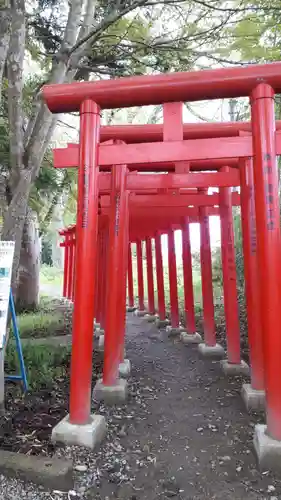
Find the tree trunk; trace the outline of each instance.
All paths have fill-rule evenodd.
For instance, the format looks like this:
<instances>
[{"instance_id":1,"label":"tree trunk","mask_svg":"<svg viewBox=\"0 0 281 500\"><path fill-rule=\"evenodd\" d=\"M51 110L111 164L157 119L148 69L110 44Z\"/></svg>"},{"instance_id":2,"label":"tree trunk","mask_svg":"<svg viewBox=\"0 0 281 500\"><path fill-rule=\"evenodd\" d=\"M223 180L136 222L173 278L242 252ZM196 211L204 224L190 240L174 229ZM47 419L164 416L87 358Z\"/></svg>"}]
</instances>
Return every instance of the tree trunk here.
<instances>
[{"instance_id":1,"label":"tree trunk","mask_svg":"<svg viewBox=\"0 0 281 500\"><path fill-rule=\"evenodd\" d=\"M25 222L28 206L28 202L31 186L31 172L26 170L21 172L21 176L15 191L14 191L12 200L4 216L3 233L3 240L15 242L15 247L12 278L12 287L15 301L16 301L17 283L17 279L19 264L21 245L23 229Z\"/></svg>"},{"instance_id":2,"label":"tree trunk","mask_svg":"<svg viewBox=\"0 0 281 500\"><path fill-rule=\"evenodd\" d=\"M63 262L63 254L62 249L59 245L58 231L64 227L63 220L62 207L61 203L58 203L55 208L52 221L50 227L50 236L52 244L52 257L53 265L58 268L62 270Z\"/></svg>"},{"instance_id":3,"label":"tree trunk","mask_svg":"<svg viewBox=\"0 0 281 500\"><path fill-rule=\"evenodd\" d=\"M17 295L17 310L33 310L37 308L39 303L39 281L40 259L40 251L39 232L37 226L37 216L28 208L28 215L25 221L23 233L22 244L20 255L19 276Z\"/></svg>"},{"instance_id":4,"label":"tree trunk","mask_svg":"<svg viewBox=\"0 0 281 500\"><path fill-rule=\"evenodd\" d=\"M1 103L1 98L2 80L4 68L7 56L9 46L10 34L11 20L10 11L8 8L0 9L0 101Z\"/></svg>"}]
</instances>

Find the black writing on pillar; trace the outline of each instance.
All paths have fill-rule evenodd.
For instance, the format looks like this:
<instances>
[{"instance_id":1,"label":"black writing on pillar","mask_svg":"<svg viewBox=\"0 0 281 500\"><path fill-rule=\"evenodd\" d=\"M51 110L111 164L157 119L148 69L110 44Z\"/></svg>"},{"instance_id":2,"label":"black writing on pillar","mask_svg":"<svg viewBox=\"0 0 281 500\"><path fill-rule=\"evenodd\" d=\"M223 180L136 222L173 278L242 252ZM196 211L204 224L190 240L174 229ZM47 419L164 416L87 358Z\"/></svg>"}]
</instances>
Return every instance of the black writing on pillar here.
<instances>
[{"instance_id":1,"label":"black writing on pillar","mask_svg":"<svg viewBox=\"0 0 281 500\"><path fill-rule=\"evenodd\" d=\"M88 226L88 214L89 194L89 167L86 165L84 165L83 170L83 196L82 217L82 228L87 228Z\"/></svg>"},{"instance_id":2,"label":"black writing on pillar","mask_svg":"<svg viewBox=\"0 0 281 500\"><path fill-rule=\"evenodd\" d=\"M230 225L231 224L228 224L227 231L227 260L228 268L229 272L231 275L236 272L235 260L234 255L234 242L232 229Z\"/></svg>"},{"instance_id":3,"label":"black writing on pillar","mask_svg":"<svg viewBox=\"0 0 281 500\"><path fill-rule=\"evenodd\" d=\"M120 196L118 193L115 198L115 205L116 209L115 220L115 233L118 237L119 230L120 216Z\"/></svg>"},{"instance_id":4,"label":"black writing on pillar","mask_svg":"<svg viewBox=\"0 0 281 500\"><path fill-rule=\"evenodd\" d=\"M270 153L266 153L264 156L264 163L265 185L265 191L266 213L266 217L267 229L271 231L275 229L274 212L274 200L273 185L271 181L273 170L272 161L272 157Z\"/></svg>"},{"instance_id":5,"label":"black writing on pillar","mask_svg":"<svg viewBox=\"0 0 281 500\"><path fill-rule=\"evenodd\" d=\"M249 188L250 204L250 212L249 216L250 230L250 251L252 255L256 254L257 248L256 227L255 211L253 187L252 186Z\"/></svg>"},{"instance_id":6,"label":"black writing on pillar","mask_svg":"<svg viewBox=\"0 0 281 500\"><path fill-rule=\"evenodd\" d=\"M210 244L209 224L209 220L208 216L204 216L203 219L203 226L204 240L205 246L209 246Z\"/></svg>"}]
</instances>

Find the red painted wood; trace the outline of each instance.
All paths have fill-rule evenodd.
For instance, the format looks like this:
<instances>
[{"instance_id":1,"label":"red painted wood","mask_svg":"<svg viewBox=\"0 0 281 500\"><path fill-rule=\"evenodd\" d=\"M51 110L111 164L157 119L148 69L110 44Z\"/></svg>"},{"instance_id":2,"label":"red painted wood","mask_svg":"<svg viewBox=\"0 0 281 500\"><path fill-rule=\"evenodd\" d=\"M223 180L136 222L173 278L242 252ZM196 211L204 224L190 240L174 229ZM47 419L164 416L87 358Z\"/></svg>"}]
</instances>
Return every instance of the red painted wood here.
<instances>
[{"instance_id":1,"label":"red painted wood","mask_svg":"<svg viewBox=\"0 0 281 500\"><path fill-rule=\"evenodd\" d=\"M70 423L82 425L89 422L91 406L92 354L94 311L94 300L96 265L96 246L98 227L98 160L97 149L99 137L100 116L98 107L94 102L87 100L81 105L80 122L80 151L78 191L76 261L75 299L73 313L72 352L70 383Z\"/></svg>"},{"instance_id":2,"label":"red painted wood","mask_svg":"<svg viewBox=\"0 0 281 500\"><path fill-rule=\"evenodd\" d=\"M258 82L264 81L271 85L277 93L281 91L281 62L244 66L238 66L216 69L187 72L179 72L131 77L119 78L111 80L106 80L55 85L47 85L43 87L42 92L43 97L50 111L57 113L78 111L81 104L86 96L96 102L104 109L110 109L124 107L162 104L164 102L191 101L221 98L248 96Z\"/></svg>"}]
</instances>

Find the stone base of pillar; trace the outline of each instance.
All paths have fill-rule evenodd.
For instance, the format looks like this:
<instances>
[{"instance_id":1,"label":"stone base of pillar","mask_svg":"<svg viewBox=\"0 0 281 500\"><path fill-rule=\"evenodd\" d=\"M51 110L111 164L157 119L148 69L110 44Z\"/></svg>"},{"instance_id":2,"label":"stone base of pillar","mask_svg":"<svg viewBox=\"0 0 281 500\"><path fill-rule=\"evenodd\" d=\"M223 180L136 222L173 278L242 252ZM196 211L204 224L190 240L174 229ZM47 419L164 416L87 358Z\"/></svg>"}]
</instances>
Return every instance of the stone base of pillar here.
<instances>
[{"instance_id":1,"label":"stone base of pillar","mask_svg":"<svg viewBox=\"0 0 281 500\"><path fill-rule=\"evenodd\" d=\"M127 380L119 378L121 379L117 379L115 384L111 386L104 385L102 379L98 380L94 388L93 393L93 399L97 401L102 401L106 404L111 405L119 404L117 405L124 404L127 398Z\"/></svg>"},{"instance_id":2,"label":"stone base of pillar","mask_svg":"<svg viewBox=\"0 0 281 500\"><path fill-rule=\"evenodd\" d=\"M104 350L104 341L105 337L104 334L98 337L98 344L97 349L99 352L103 352Z\"/></svg>"},{"instance_id":3,"label":"stone base of pillar","mask_svg":"<svg viewBox=\"0 0 281 500\"><path fill-rule=\"evenodd\" d=\"M223 347L219 344L217 344L213 346L209 346L204 343L202 343L198 346L198 350L201 356L204 357L214 359L221 359L225 357L225 351Z\"/></svg>"},{"instance_id":4,"label":"stone base of pillar","mask_svg":"<svg viewBox=\"0 0 281 500\"><path fill-rule=\"evenodd\" d=\"M245 404L246 408L248 412L253 411L265 410L265 391L261 390L254 390L250 384L242 384L241 396Z\"/></svg>"},{"instance_id":5,"label":"stone base of pillar","mask_svg":"<svg viewBox=\"0 0 281 500\"><path fill-rule=\"evenodd\" d=\"M158 319L158 315L156 314L151 313L147 313L144 317L149 323L153 323L154 322Z\"/></svg>"},{"instance_id":6,"label":"stone base of pillar","mask_svg":"<svg viewBox=\"0 0 281 500\"><path fill-rule=\"evenodd\" d=\"M97 340L98 339L102 336L104 336L104 329L100 328L96 328L94 332L94 336Z\"/></svg>"},{"instance_id":7,"label":"stone base of pillar","mask_svg":"<svg viewBox=\"0 0 281 500\"><path fill-rule=\"evenodd\" d=\"M155 322L156 327L159 329L163 329L167 327L170 323L170 321L168 319L162 320L158 318L157 318Z\"/></svg>"},{"instance_id":8,"label":"stone base of pillar","mask_svg":"<svg viewBox=\"0 0 281 500\"><path fill-rule=\"evenodd\" d=\"M126 308L126 312L133 312L137 309L136 306L127 306Z\"/></svg>"},{"instance_id":9,"label":"stone base of pillar","mask_svg":"<svg viewBox=\"0 0 281 500\"><path fill-rule=\"evenodd\" d=\"M266 425L257 424L255 427L253 442L254 444L254 448L256 453L260 471L271 471L280 474L281 470L281 441L277 441L266 434Z\"/></svg>"},{"instance_id":10,"label":"stone base of pillar","mask_svg":"<svg viewBox=\"0 0 281 500\"><path fill-rule=\"evenodd\" d=\"M53 443L63 443L70 446L74 445L94 449L99 445L106 435L107 428L105 417L97 414L91 414L89 423L83 425L79 425L70 423L68 415L55 426L52 431L51 439Z\"/></svg>"},{"instance_id":11,"label":"stone base of pillar","mask_svg":"<svg viewBox=\"0 0 281 500\"><path fill-rule=\"evenodd\" d=\"M200 334L196 332L191 334L190 334L185 331L183 331L180 335L180 339L182 342L182 343L186 345L199 344L202 342L202 338Z\"/></svg>"},{"instance_id":12,"label":"stone base of pillar","mask_svg":"<svg viewBox=\"0 0 281 500\"><path fill-rule=\"evenodd\" d=\"M229 363L228 360L222 360L221 363L222 370L225 375L230 376L245 375L249 375L250 373L249 367L245 361L241 360L240 364Z\"/></svg>"},{"instance_id":13,"label":"stone base of pillar","mask_svg":"<svg viewBox=\"0 0 281 500\"><path fill-rule=\"evenodd\" d=\"M120 378L124 378L125 379L129 377L131 372L131 363L129 359L124 359L124 361L123 362L119 364L119 374Z\"/></svg>"},{"instance_id":14,"label":"stone base of pillar","mask_svg":"<svg viewBox=\"0 0 281 500\"><path fill-rule=\"evenodd\" d=\"M178 327L172 327L171 325L167 325L169 326L166 326L166 332L167 332L169 337L172 337L181 335L181 333L185 332L185 330L184 328L180 326Z\"/></svg>"},{"instance_id":15,"label":"stone base of pillar","mask_svg":"<svg viewBox=\"0 0 281 500\"><path fill-rule=\"evenodd\" d=\"M147 313L147 311L145 310L141 310L137 309L134 311L134 315L138 317L144 317Z\"/></svg>"}]
</instances>

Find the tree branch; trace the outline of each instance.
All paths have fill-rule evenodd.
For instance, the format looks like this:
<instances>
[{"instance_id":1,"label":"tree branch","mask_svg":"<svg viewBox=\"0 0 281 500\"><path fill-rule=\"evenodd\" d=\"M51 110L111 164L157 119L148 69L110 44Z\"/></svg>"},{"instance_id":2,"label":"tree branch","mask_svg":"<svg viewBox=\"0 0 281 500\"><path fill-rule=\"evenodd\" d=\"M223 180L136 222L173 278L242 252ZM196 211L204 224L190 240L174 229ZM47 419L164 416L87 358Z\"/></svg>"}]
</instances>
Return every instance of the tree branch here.
<instances>
[{"instance_id":1,"label":"tree branch","mask_svg":"<svg viewBox=\"0 0 281 500\"><path fill-rule=\"evenodd\" d=\"M92 30L85 36L79 40L73 46L71 50L70 49L70 54L72 54L80 47L87 42L91 40L91 43L94 43L98 38L100 33L104 31L127 14L132 11L139 7L144 6L147 2L147 0L136 0L130 5L129 5L120 11L113 10L111 14L104 19Z\"/></svg>"}]
</instances>

